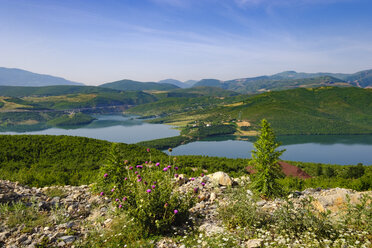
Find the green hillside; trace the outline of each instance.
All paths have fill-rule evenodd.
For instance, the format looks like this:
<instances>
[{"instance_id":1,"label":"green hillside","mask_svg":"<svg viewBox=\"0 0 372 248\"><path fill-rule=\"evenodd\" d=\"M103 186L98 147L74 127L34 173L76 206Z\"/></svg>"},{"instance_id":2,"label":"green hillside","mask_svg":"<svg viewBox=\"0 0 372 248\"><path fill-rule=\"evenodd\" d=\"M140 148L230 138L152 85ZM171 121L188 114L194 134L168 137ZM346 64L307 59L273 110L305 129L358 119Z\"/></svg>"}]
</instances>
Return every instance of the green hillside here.
<instances>
[{"instance_id":1,"label":"green hillside","mask_svg":"<svg viewBox=\"0 0 372 248\"><path fill-rule=\"evenodd\" d=\"M141 82L130 80L119 80L121 81L117 81L100 85L100 87L127 91L133 91L154 90L170 90L180 88L177 86L172 84L164 83L145 82Z\"/></svg>"},{"instance_id":2,"label":"green hillside","mask_svg":"<svg viewBox=\"0 0 372 248\"><path fill-rule=\"evenodd\" d=\"M359 86L364 88L367 87L372 87L372 70L364 70L366 71L361 71L350 75L345 78L347 80L359 84Z\"/></svg>"},{"instance_id":3,"label":"green hillside","mask_svg":"<svg viewBox=\"0 0 372 248\"><path fill-rule=\"evenodd\" d=\"M372 90L349 87L345 88L333 87L322 87L320 88L300 88L291 90L267 92L258 95L233 97L205 104L203 99L199 106L197 101L203 98L196 98L192 104L193 108L184 113L175 113L176 105L184 105L184 99L173 99L173 103L168 105L168 108L163 105L156 105L160 102L140 106L131 110L133 112L143 113L151 110L154 114L157 111L169 115L155 121L183 126L197 122L204 123L210 123L216 125L219 123L237 123L237 136L253 135L252 131L257 130L258 123L265 117L272 125L277 134L281 135L290 134L355 134L372 133ZM244 128L239 126L240 121L242 123L247 122Z\"/></svg>"}]
</instances>

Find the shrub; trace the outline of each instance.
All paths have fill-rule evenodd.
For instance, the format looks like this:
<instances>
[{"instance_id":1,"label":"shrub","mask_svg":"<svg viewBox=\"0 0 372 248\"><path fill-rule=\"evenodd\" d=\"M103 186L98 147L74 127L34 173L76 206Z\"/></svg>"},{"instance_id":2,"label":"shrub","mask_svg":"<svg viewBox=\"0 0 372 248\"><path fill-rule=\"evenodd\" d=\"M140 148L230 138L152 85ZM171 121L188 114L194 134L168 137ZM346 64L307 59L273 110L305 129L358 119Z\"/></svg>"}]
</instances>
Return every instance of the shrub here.
<instances>
[{"instance_id":1,"label":"shrub","mask_svg":"<svg viewBox=\"0 0 372 248\"><path fill-rule=\"evenodd\" d=\"M119 155L118 146L114 145L107 164L101 168L96 190L103 196L112 198L118 211L123 211L131 218L133 218L139 228L144 231L144 234L156 234L168 232L171 226L183 224L189 218L189 209L194 205L194 200L192 192L186 194L182 194L177 191L177 186L174 181L174 177L178 168L174 165L160 165L160 163L148 163L136 165L122 159Z\"/></svg>"}]
</instances>

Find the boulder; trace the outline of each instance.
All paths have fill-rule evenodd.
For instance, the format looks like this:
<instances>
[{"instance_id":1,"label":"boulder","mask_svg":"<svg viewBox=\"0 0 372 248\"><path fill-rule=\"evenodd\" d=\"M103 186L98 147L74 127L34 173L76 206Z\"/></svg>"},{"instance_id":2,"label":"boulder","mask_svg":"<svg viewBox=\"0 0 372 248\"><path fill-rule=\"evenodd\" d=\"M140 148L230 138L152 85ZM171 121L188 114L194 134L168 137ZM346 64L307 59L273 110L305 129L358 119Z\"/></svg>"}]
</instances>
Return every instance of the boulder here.
<instances>
[{"instance_id":1,"label":"boulder","mask_svg":"<svg viewBox=\"0 0 372 248\"><path fill-rule=\"evenodd\" d=\"M227 174L223 172L215 172L215 173L208 175L209 179L213 182L222 186L231 186L233 185L233 181L228 174Z\"/></svg>"}]
</instances>

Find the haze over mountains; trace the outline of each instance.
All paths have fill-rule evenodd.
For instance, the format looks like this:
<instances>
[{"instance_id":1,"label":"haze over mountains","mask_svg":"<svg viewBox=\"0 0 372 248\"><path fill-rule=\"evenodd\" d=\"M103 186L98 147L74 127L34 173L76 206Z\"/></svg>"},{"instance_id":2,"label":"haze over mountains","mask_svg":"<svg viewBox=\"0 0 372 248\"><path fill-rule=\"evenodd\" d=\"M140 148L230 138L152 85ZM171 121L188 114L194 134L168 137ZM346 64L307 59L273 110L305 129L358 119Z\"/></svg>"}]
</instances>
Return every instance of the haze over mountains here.
<instances>
[{"instance_id":1,"label":"haze over mountains","mask_svg":"<svg viewBox=\"0 0 372 248\"><path fill-rule=\"evenodd\" d=\"M282 90L301 87L339 86L342 87L353 86L363 88L367 88L372 87L372 70L365 70L353 74L337 73L307 73L291 71L287 71L268 76L262 76L229 80L223 81L216 79L203 79L199 81L191 80L184 82L174 79L167 79L156 82L141 82L127 79L106 83L99 85L101 87L125 91L137 91L152 90L165 91L174 90L179 88L202 87L216 87L241 93L256 93L274 90ZM0 85L17 86L32 86L71 85L83 85L83 84L71 81L58 77L34 73L19 69L12 69L0 67Z\"/></svg>"}]
</instances>

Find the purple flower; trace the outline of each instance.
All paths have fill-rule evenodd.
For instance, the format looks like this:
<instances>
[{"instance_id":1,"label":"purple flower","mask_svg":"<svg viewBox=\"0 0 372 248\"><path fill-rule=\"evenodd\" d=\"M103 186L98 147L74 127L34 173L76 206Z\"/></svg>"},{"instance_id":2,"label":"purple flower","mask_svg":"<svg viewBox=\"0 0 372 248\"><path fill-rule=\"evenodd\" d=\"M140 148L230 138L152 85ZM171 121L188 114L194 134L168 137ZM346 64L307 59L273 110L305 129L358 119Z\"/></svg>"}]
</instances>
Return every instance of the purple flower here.
<instances>
[{"instance_id":1,"label":"purple flower","mask_svg":"<svg viewBox=\"0 0 372 248\"><path fill-rule=\"evenodd\" d=\"M103 196L104 194L104 192L100 192L100 195Z\"/></svg>"},{"instance_id":2,"label":"purple flower","mask_svg":"<svg viewBox=\"0 0 372 248\"><path fill-rule=\"evenodd\" d=\"M159 162L154 165L158 166L160 165L160 164Z\"/></svg>"},{"instance_id":3,"label":"purple flower","mask_svg":"<svg viewBox=\"0 0 372 248\"><path fill-rule=\"evenodd\" d=\"M200 184L203 186L205 186L205 183L203 182Z\"/></svg>"},{"instance_id":4,"label":"purple flower","mask_svg":"<svg viewBox=\"0 0 372 248\"><path fill-rule=\"evenodd\" d=\"M152 188L155 189L157 187L154 185L152 185Z\"/></svg>"},{"instance_id":5,"label":"purple flower","mask_svg":"<svg viewBox=\"0 0 372 248\"><path fill-rule=\"evenodd\" d=\"M157 184L157 182L155 181L152 183Z\"/></svg>"},{"instance_id":6,"label":"purple flower","mask_svg":"<svg viewBox=\"0 0 372 248\"><path fill-rule=\"evenodd\" d=\"M204 177L204 173L201 173L201 177Z\"/></svg>"},{"instance_id":7,"label":"purple flower","mask_svg":"<svg viewBox=\"0 0 372 248\"><path fill-rule=\"evenodd\" d=\"M121 203L118 207L118 208L122 208L122 207Z\"/></svg>"},{"instance_id":8,"label":"purple flower","mask_svg":"<svg viewBox=\"0 0 372 248\"><path fill-rule=\"evenodd\" d=\"M111 192L114 192L115 191L114 187L112 190L111 188Z\"/></svg>"},{"instance_id":9,"label":"purple flower","mask_svg":"<svg viewBox=\"0 0 372 248\"><path fill-rule=\"evenodd\" d=\"M133 168L133 166L131 166L130 165L129 170L132 170Z\"/></svg>"},{"instance_id":10,"label":"purple flower","mask_svg":"<svg viewBox=\"0 0 372 248\"><path fill-rule=\"evenodd\" d=\"M189 179L192 181L194 181L196 179L192 177L192 178Z\"/></svg>"},{"instance_id":11,"label":"purple flower","mask_svg":"<svg viewBox=\"0 0 372 248\"><path fill-rule=\"evenodd\" d=\"M138 168L142 169L144 167L141 165L137 165L136 168Z\"/></svg>"},{"instance_id":12,"label":"purple flower","mask_svg":"<svg viewBox=\"0 0 372 248\"><path fill-rule=\"evenodd\" d=\"M199 189L197 186L195 189L194 187L194 192L197 193Z\"/></svg>"},{"instance_id":13,"label":"purple flower","mask_svg":"<svg viewBox=\"0 0 372 248\"><path fill-rule=\"evenodd\" d=\"M115 201L118 202L119 200L117 197Z\"/></svg>"},{"instance_id":14,"label":"purple flower","mask_svg":"<svg viewBox=\"0 0 372 248\"><path fill-rule=\"evenodd\" d=\"M162 169L164 170L162 171L167 171L169 169L166 167Z\"/></svg>"},{"instance_id":15,"label":"purple flower","mask_svg":"<svg viewBox=\"0 0 372 248\"><path fill-rule=\"evenodd\" d=\"M174 211L174 214L177 214L178 212L178 210L176 208Z\"/></svg>"},{"instance_id":16,"label":"purple flower","mask_svg":"<svg viewBox=\"0 0 372 248\"><path fill-rule=\"evenodd\" d=\"M105 179L108 175L106 172L104 175L104 177Z\"/></svg>"},{"instance_id":17,"label":"purple flower","mask_svg":"<svg viewBox=\"0 0 372 248\"><path fill-rule=\"evenodd\" d=\"M170 169L171 167L171 165L166 166Z\"/></svg>"},{"instance_id":18,"label":"purple flower","mask_svg":"<svg viewBox=\"0 0 372 248\"><path fill-rule=\"evenodd\" d=\"M165 203L164 208L167 208L168 207L168 203Z\"/></svg>"},{"instance_id":19,"label":"purple flower","mask_svg":"<svg viewBox=\"0 0 372 248\"><path fill-rule=\"evenodd\" d=\"M145 161L145 164L148 164L148 161Z\"/></svg>"},{"instance_id":20,"label":"purple flower","mask_svg":"<svg viewBox=\"0 0 372 248\"><path fill-rule=\"evenodd\" d=\"M147 185L148 184L147 181L144 181L144 184Z\"/></svg>"},{"instance_id":21,"label":"purple flower","mask_svg":"<svg viewBox=\"0 0 372 248\"><path fill-rule=\"evenodd\" d=\"M141 175L138 174L137 177L140 178L141 178Z\"/></svg>"},{"instance_id":22,"label":"purple flower","mask_svg":"<svg viewBox=\"0 0 372 248\"><path fill-rule=\"evenodd\" d=\"M150 152L150 148L147 148L147 152Z\"/></svg>"},{"instance_id":23,"label":"purple flower","mask_svg":"<svg viewBox=\"0 0 372 248\"><path fill-rule=\"evenodd\" d=\"M135 171L135 174L138 174L138 171Z\"/></svg>"},{"instance_id":24,"label":"purple flower","mask_svg":"<svg viewBox=\"0 0 372 248\"><path fill-rule=\"evenodd\" d=\"M125 181L129 179L127 178L126 176L124 179Z\"/></svg>"},{"instance_id":25,"label":"purple flower","mask_svg":"<svg viewBox=\"0 0 372 248\"><path fill-rule=\"evenodd\" d=\"M147 189L146 191L147 193L151 193L151 189Z\"/></svg>"},{"instance_id":26,"label":"purple flower","mask_svg":"<svg viewBox=\"0 0 372 248\"><path fill-rule=\"evenodd\" d=\"M179 175L178 174L174 174L174 175L177 179Z\"/></svg>"},{"instance_id":27,"label":"purple flower","mask_svg":"<svg viewBox=\"0 0 372 248\"><path fill-rule=\"evenodd\" d=\"M138 181L136 182L141 182L142 180L142 178L140 178L136 180Z\"/></svg>"},{"instance_id":28,"label":"purple flower","mask_svg":"<svg viewBox=\"0 0 372 248\"><path fill-rule=\"evenodd\" d=\"M123 201L126 201L127 199L127 197L123 197Z\"/></svg>"},{"instance_id":29,"label":"purple flower","mask_svg":"<svg viewBox=\"0 0 372 248\"><path fill-rule=\"evenodd\" d=\"M178 167L173 168L176 170L178 170Z\"/></svg>"}]
</instances>

